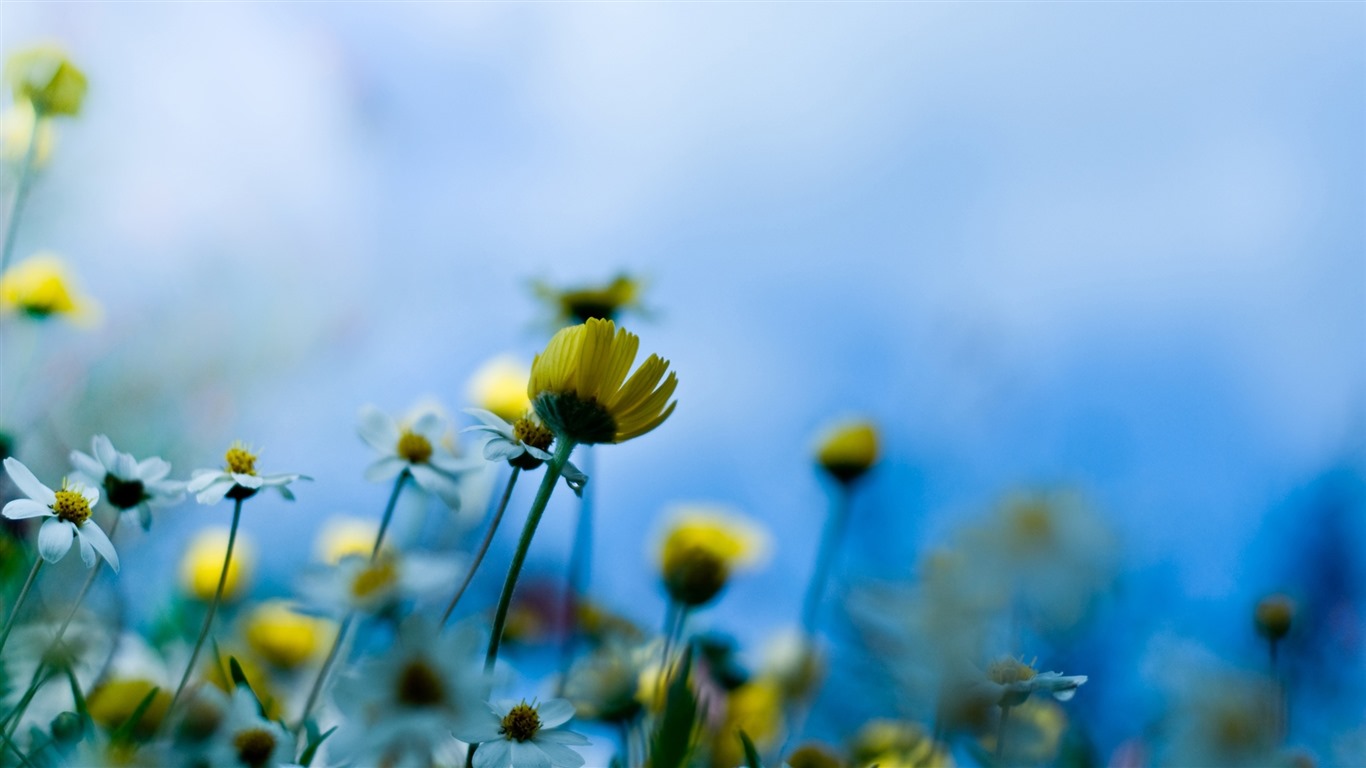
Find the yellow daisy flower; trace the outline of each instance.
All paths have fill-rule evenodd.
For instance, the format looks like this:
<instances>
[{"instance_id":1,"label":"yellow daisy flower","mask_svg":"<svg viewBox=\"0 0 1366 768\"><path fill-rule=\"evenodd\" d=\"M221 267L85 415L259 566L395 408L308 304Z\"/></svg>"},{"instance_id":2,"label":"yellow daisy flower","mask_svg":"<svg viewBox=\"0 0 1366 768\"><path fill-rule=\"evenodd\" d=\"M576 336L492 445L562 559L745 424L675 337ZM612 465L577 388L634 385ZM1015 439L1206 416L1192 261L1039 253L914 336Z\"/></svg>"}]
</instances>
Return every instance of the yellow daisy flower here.
<instances>
[{"instance_id":1,"label":"yellow daisy flower","mask_svg":"<svg viewBox=\"0 0 1366 768\"><path fill-rule=\"evenodd\" d=\"M835 479L843 483L849 483L865 474L878 459L878 436L875 426L869 421L860 419L845 421L831 426L817 442L816 455L818 464Z\"/></svg>"},{"instance_id":2,"label":"yellow daisy flower","mask_svg":"<svg viewBox=\"0 0 1366 768\"><path fill-rule=\"evenodd\" d=\"M189 544L181 561L180 567L181 583L186 593L195 599L206 602L213 599L222 569L229 534L226 529L212 528L200 532ZM223 600L230 601L241 596L252 577L255 559L252 545L245 536L239 536L224 585Z\"/></svg>"},{"instance_id":3,"label":"yellow daisy flower","mask_svg":"<svg viewBox=\"0 0 1366 768\"><path fill-rule=\"evenodd\" d=\"M299 613L287 600L269 600L253 608L245 620L244 635L247 644L256 655L277 667L284 669L294 669L312 660L332 637L334 630L330 622Z\"/></svg>"},{"instance_id":4,"label":"yellow daisy flower","mask_svg":"<svg viewBox=\"0 0 1366 768\"><path fill-rule=\"evenodd\" d=\"M43 252L15 265L0 276L0 309L6 312L19 312L36 319L44 319L53 315L65 316L79 323L88 323L98 319L99 309L95 301L83 295L76 289L64 261L53 253Z\"/></svg>"},{"instance_id":5,"label":"yellow daisy flower","mask_svg":"<svg viewBox=\"0 0 1366 768\"><path fill-rule=\"evenodd\" d=\"M762 561L767 554L770 539L764 530L748 520L714 508L702 507L686 507L677 512L674 521L664 539L660 554L660 571L666 590L673 599L686 606L700 606L712 600L726 584L733 568L752 566Z\"/></svg>"},{"instance_id":6,"label":"yellow daisy flower","mask_svg":"<svg viewBox=\"0 0 1366 768\"><path fill-rule=\"evenodd\" d=\"M627 375L636 356L639 340L637 336L615 326L612 321L590 319L586 323L559 330L533 362L527 393L538 416L561 438L576 444L619 443L647 433L667 419L677 404L670 401L677 384L675 373L668 371L669 362L655 355L648 357L627 381Z\"/></svg>"},{"instance_id":7,"label":"yellow daisy flower","mask_svg":"<svg viewBox=\"0 0 1366 768\"><path fill-rule=\"evenodd\" d=\"M606 284L557 289L541 281L534 282L532 286L536 294L553 308L558 321L584 323L591 319L616 320L623 309L637 308L641 286L640 281L626 274L619 274Z\"/></svg>"},{"instance_id":8,"label":"yellow daisy flower","mask_svg":"<svg viewBox=\"0 0 1366 768\"><path fill-rule=\"evenodd\" d=\"M525 363L510 355L502 355L488 361L475 372L468 385L468 398L478 407L493 413L508 422L515 422L531 408L526 391L526 385L529 378L529 370Z\"/></svg>"}]
</instances>

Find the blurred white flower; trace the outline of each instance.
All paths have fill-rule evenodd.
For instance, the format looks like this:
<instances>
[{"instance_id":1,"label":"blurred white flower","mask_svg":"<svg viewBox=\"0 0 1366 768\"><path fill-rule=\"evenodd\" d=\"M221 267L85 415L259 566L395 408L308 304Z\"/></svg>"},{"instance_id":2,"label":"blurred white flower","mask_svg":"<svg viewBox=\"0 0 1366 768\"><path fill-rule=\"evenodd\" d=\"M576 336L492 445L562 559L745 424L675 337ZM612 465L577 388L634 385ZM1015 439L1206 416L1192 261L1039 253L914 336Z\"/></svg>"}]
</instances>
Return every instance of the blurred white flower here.
<instances>
[{"instance_id":1,"label":"blurred white flower","mask_svg":"<svg viewBox=\"0 0 1366 768\"><path fill-rule=\"evenodd\" d=\"M90 455L74 450L70 452L70 460L76 471L75 476L89 485L103 488L108 503L124 512L135 513L144 531L150 527L152 508L164 507L179 502L184 496L184 483L166 479L172 466L159 457L151 457L139 462L132 455L116 451L109 438L103 434L92 438L92 451Z\"/></svg>"},{"instance_id":2,"label":"blurred white flower","mask_svg":"<svg viewBox=\"0 0 1366 768\"><path fill-rule=\"evenodd\" d=\"M234 691L226 719L207 754L208 764L214 768L261 768L293 762L294 741L280 724L264 718L255 697L247 687L241 686Z\"/></svg>"},{"instance_id":3,"label":"blurred white flower","mask_svg":"<svg viewBox=\"0 0 1366 768\"><path fill-rule=\"evenodd\" d=\"M457 738L479 746L473 757L473 768L579 768L585 764L584 758L569 746L584 746L590 743L586 737L562 728L574 715L574 706L565 699L552 699L539 704L507 701L501 702L455 725L454 733Z\"/></svg>"},{"instance_id":4,"label":"blurred white flower","mask_svg":"<svg viewBox=\"0 0 1366 768\"><path fill-rule=\"evenodd\" d=\"M96 553L107 561L116 573L119 569L119 560L111 542L103 531L91 518L91 511L101 498L97 488L68 485L65 480L60 490L54 491L38 481L28 468L12 457L4 459L3 465L18 489L29 498L10 501L0 513L11 520L47 516L38 533L38 550L43 559L51 563L57 562L70 550L73 540L79 539L82 560L88 568L96 564Z\"/></svg>"},{"instance_id":5,"label":"blurred white flower","mask_svg":"<svg viewBox=\"0 0 1366 768\"><path fill-rule=\"evenodd\" d=\"M308 569L301 578L300 591L312 607L332 615L344 615L353 611L374 615L403 600L420 601L445 595L464 568L464 562L449 555L439 557L417 553L400 553L384 550L373 561L368 555L347 555L335 564L319 565Z\"/></svg>"},{"instance_id":6,"label":"blurred white flower","mask_svg":"<svg viewBox=\"0 0 1366 768\"><path fill-rule=\"evenodd\" d=\"M431 409L422 409L410 420L399 422L370 404L360 410L358 431L360 436L380 457L365 470L366 481L379 482L393 478L406 470L421 488L437 496L450 508L459 509L461 497L459 475L477 469L477 464L460 461L443 443L449 427L441 414Z\"/></svg>"},{"instance_id":7,"label":"blurred white flower","mask_svg":"<svg viewBox=\"0 0 1366 768\"><path fill-rule=\"evenodd\" d=\"M195 471L186 488L188 492L196 494L197 502L204 505L216 504L225 497L237 500L244 500L253 496L262 488L275 488L287 500L294 501L294 496L288 487L293 482L300 479L312 479L297 473L258 475L255 466L257 455L237 441L225 452L225 469L203 469Z\"/></svg>"},{"instance_id":8,"label":"blurred white flower","mask_svg":"<svg viewBox=\"0 0 1366 768\"><path fill-rule=\"evenodd\" d=\"M483 448L483 454L487 460L495 462L506 460L512 466L527 470L534 469L552 458L548 450L554 439L553 433L541 424L533 413L528 413L512 423L487 410L472 408L464 410L479 419L481 424L465 428L461 431L480 431L490 435ZM567 461L562 471L565 484L579 497L589 478L571 462Z\"/></svg>"}]
</instances>

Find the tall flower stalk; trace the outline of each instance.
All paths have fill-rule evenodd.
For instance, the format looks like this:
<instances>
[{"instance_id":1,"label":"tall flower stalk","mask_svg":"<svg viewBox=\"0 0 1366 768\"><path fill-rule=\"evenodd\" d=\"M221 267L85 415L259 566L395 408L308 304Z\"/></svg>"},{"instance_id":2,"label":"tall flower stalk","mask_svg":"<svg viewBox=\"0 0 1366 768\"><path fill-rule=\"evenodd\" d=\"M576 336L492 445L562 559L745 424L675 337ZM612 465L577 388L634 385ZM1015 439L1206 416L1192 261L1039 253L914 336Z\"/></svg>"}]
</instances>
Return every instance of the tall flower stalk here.
<instances>
[{"instance_id":1,"label":"tall flower stalk","mask_svg":"<svg viewBox=\"0 0 1366 768\"><path fill-rule=\"evenodd\" d=\"M207 638L221 600L227 580L235 544L239 528L243 498L235 498L233 516L222 567L213 598L210 603L199 634L186 667L177 686L167 711L168 715L174 708L181 696L194 670L200 653Z\"/></svg>"},{"instance_id":2,"label":"tall flower stalk","mask_svg":"<svg viewBox=\"0 0 1366 768\"><path fill-rule=\"evenodd\" d=\"M443 628L449 620L457 605L467 590L484 559L500 524L522 468L514 465L498 505L490 521L488 529L461 583L457 588L443 614L440 624Z\"/></svg>"}]
</instances>

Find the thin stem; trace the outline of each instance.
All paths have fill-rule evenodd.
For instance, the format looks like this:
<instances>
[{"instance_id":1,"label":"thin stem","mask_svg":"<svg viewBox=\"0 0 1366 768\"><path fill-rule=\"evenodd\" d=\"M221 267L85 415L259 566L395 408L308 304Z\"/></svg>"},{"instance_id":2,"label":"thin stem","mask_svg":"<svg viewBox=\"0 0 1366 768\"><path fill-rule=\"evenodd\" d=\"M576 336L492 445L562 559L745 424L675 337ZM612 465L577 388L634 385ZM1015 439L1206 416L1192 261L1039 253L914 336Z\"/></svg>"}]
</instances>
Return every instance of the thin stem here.
<instances>
[{"instance_id":1,"label":"thin stem","mask_svg":"<svg viewBox=\"0 0 1366 768\"><path fill-rule=\"evenodd\" d=\"M514 487L521 471L520 467L514 466L495 512L490 522L489 527L471 564L462 582L457 589L442 616L441 623L443 627L449 620L457 604L470 585L478 569L482 563L494 537L507 506Z\"/></svg>"},{"instance_id":2,"label":"thin stem","mask_svg":"<svg viewBox=\"0 0 1366 768\"><path fill-rule=\"evenodd\" d=\"M330 671L339 656L346 636L351 628L355 615L354 611L347 614L338 628L333 644L309 692L299 719L296 731L302 730L320 695Z\"/></svg>"},{"instance_id":3,"label":"thin stem","mask_svg":"<svg viewBox=\"0 0 1366 768\"><path fill-rule=\"evenodd\" d=\"M575 442L559 436L554 454L546 466L546 472L530 510L511 563L498 604L485 661L485 672L491 672L495 664L502 636L516 583L537 527L571 453L575 446Z\"/></svg>"},{"instance_id":4,"label":"thin stem","mask_svg":"<svg viewBox=\"0 0 1366 768\"><path fill-rule=\"evenodd\" d=\"M45 117L35 109L33 127L21 162L14 196L5 228L3 251L0 251L0 273L3 273L8 266L17 234L19 216L30 186L40 131Z\"/></svg>"},{"instance_id":5,"label":"thin stem","mask_svg":"<svg viewBox=\"0 0 1366 768\"><path fill-rule=\"evenodd\" d=\"M381 549L385 535L390 524L397 500L406 481L411 475L410 471L406 466L397 477L386 506L371 554L371 562L375 560Z\"/></svg>"},{"instance_id":6,"label":"thin stem","mask_svg":"<svg viewBox=\"0 0 1366 768\"><path fill-rule=\"evenodd\" d=\"M621 756L624 765L629 766L634 764L632 758L632 748L631 725L629 720L618 720L616 724L618 732L617 734L621 747Z\"/></svg>"},{"instance_id":7,"label":"thin stem","mask_svg":"<svg viewBox=\"0 0 1366 768\"><path fill-rule=\"evenodd\" d=\"M1006 736L1010 710L1011 706L1002 703L1001 708L1002 712L999 722L994 757L995 767L1000 768L1005 765L1004 761Z\"/></svg>"},{"instance_id":8,"label":"thin stem","mask_svg":"<svg viewBox=\"0 0 1366 768\"><path fill-rule=\"evenodd\" d=\"M659 674L656 680L654 695L655 699L659 700L667 686L673 666L670 658L674 645L680 641L683 633L688 608L674 600L670 598L666 611L664 629L665 637Z\"/></svg>"},{"instance_id":9,"label":"thin stem","mask_svg":"<svg viewBox=\"0 0 1366 768\"><path fill-rule=\"evenodd\" d=\"M556 695L562 695L578 639L578 601L587 591L591 574L594 506L592 493L597 483L591 483L583 488L576 528L571 550L562 609L565 625L560 649L559 672ZM592 458L594 454L590 446L585 448L582 457L588 477L596 477Z\"/></svg>"},{"instance_id":10,"label":"thin stem","mask_svg":"<svg viewBox=\"0 0 1366 768\"><path fill-rule=\"evenodd\" d=\"M237 497L234 501L234 512L223 564L216 590L189 661L162 721L169 722L169 717L188 682L212 625L213 620L220 603L226 582L239 526L243 499Z\"/></svg>"},{"instance_id":11,"label":"thin stem","mask_svg":"<svg viewBox=\"0 0 1366 768\"><path fill-rule=\"evenodd\" d=\"M0 651L2 651L9 637L14 626L21 607L29 594L40 569L44 561L42 557L38 556L11 610L3 630L0 634Z\"/></svg>"},{"instance_id":12,"label":"thin stem","mask_svg":"<svg viewBox=\"0 0 1366 768\"><path fill-rule=\"evenodd\" d=\"M40 688L49 680L56 675L56 670L48 669L46 675L30 686L12 712L7 715L4 721L4 732L3 737L7 740L11 740L21 723L23 714Z\"/></svg>"},{"instance_id":13,"label":"thin stem","mask_svg":"<svg viewBox=\"0 0 1366 768\"><path fill-rule=\"evenodd\" d=\"M818 620L820 607L831 567L836 557L846 526L848 514L850 490L849 484L839 483L831 499L831 508L825 524L814 568L805 595L802 612L802 626L807 636L814 636Z\"/></svg>"}]
</instances>

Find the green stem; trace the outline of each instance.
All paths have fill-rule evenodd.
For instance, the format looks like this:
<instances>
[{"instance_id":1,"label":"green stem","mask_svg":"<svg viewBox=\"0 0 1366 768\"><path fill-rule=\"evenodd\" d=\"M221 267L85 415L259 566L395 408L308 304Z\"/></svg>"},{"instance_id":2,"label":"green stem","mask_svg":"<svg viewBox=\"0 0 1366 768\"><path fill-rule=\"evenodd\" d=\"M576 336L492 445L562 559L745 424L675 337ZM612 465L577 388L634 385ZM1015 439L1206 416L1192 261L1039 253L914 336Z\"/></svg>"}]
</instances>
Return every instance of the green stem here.
<instances>
[{"instance_id":1,"label":"green stem","mask_svg":"<svg viewBox=\"0 0 1366 768\"><path fill-rule=\"evenodd\" d=\"M1001 717L999 721L994 757L994 763L997 768L1001 768L1005 765L1004 758L1005 752L1006 734L1011 706L1002 703L1001 708Z\"/></svg>"},{"instance_id":2,"label":"green stem","mask_svg":"<svg viewBox=\"0 0 1366 768\"><path fill-rule=\"evenodd\" d=\"M483 561L502 519L517 480L522 468L514 466L511 473L497 508L490 522L489 527L471 564L462 582L457 589L442 616L441 623L443 627L449 620L457 604L470 585L476 573Z\"/></svg>"},{"instance_id":3,"label":"green stem","mask_svg":"<svg viewBox=\"0 0 1366 768\"><path fill-rule=\"evenodd\" d=\"M808 637L814 636L819 616L819 611L829 574L843 538L848 516L850 489L849 484L839 483L831 499L831 508L825 524L814 568L804 598L802 614L802 627Z\"/></svg>"},{"instance_id":4,"label":"green stem","mask_svg":"<svg viewBox=\"0 0 1366 768\"><path fill-rule=\"evenodd\" d=\"M0 273L3 273L8 266L15 242L18 226L18 220L30 186L40 131L45 117L35 109L33 127L21 162L14 196L5 229L3 250L0 254Z\"/></svg>"},{"instance_id":5,"label":"green stem","mask_svg":"<svg viewBox=\"0 0 1366 768\"><path fill-rule=\"evenodd\" d=\"M591 483L583 489L569 563L562 609L565 624L560 648L559 671L556 696L562 696L578 638L578 616L577 603L587 591L591 572L593 527L593 489L596 485ZM589 477L595 477L592 461L593 452L590 445L583 453L582 459Z\"/></svg>"},{"instance_id":6,"label":"green stem","mask_svg":"<svg viewBox=\"0 0 1366 768\"><path fill-rule=\"evenodd\" d=\"M343 647L344 640L352 625L355 615L354 611L347 614L338 628L333 644L311 688L306 700L295 732L302 731L323 689L325 682Z\"/></svg>"},{"instance_id":7,"label":"green stem","mask_svg":"<svg viewBox=\"0 0 1366 768\"><path fill-rule=\"evenodd\" d=\"M406 466L397 477L386 506L372 551L371 558L372 563L380 552L385 535L390 524L395 507L405 481L412 475Z\"/></svg>"},{"instance_id":8,"label":"green stem","mask_svg":"<svg viewBox=\"0 0 1366 768\"><path fill-rule=\"evenodd\" d=\"M563 437L558 437L555 452L546 466L546 472L530 510L516 549L499 599L485 662L485 672L491 672L495 664L502 636L516 583L537 527L571 453L575 446L575 442Z\"/></svg>"},{"instance_id":9,"label":"green stem","mask_svg":"<svg viewBox=\"0 0 1366 768\"><path fill-rule=\"evenodd\" d=\"M38 679L37 683L30 686L14 709L6 718L3 724L4 728L3 738L8 741L12 739L22 720L23 714L40 688L49 680L56 675L56 670L48 670L46 675ZM40 664L39 671L43 669Z\"/></svg>"},{"instance_id":10,"label":"green stem","mask_svg":"<svg viewBox=\"0 0 1366 768\"><path fill-rule=\"evenodd\" d=\"M223 564L216 590L189 661L163 718L161 722L169 722L169 717L184 690L195 667L199 655L210 630L224 591L239 526L243 499L238 498L234 500L233 517Z\"/></svg>"},{"instance_id":11,"label":"green stem","mask_svg":"<svg viewBox=\"0 0 1366 768\"><path fill-rule=\"evenodd\" d=\"M3 630L0 634L0 650L2 652L14 626L21 607L29 594L40 569L44 561L42 557L38 556L11 610Z\"/></svg>"},{"instance_id":12,"label":"green stem","mask_svg":"<svg viewBox=\"0 0 1366 768\"><path fill-rule=\"evenodd\" d=\"M680 604L671 598L666 609L664 629L665 637L659 674L656 680L654 695L656 701L662 699L670 678L673 666L670 658L674 647L681 640L687 616L688 607Z\"/></svg>"}]
</instances>

